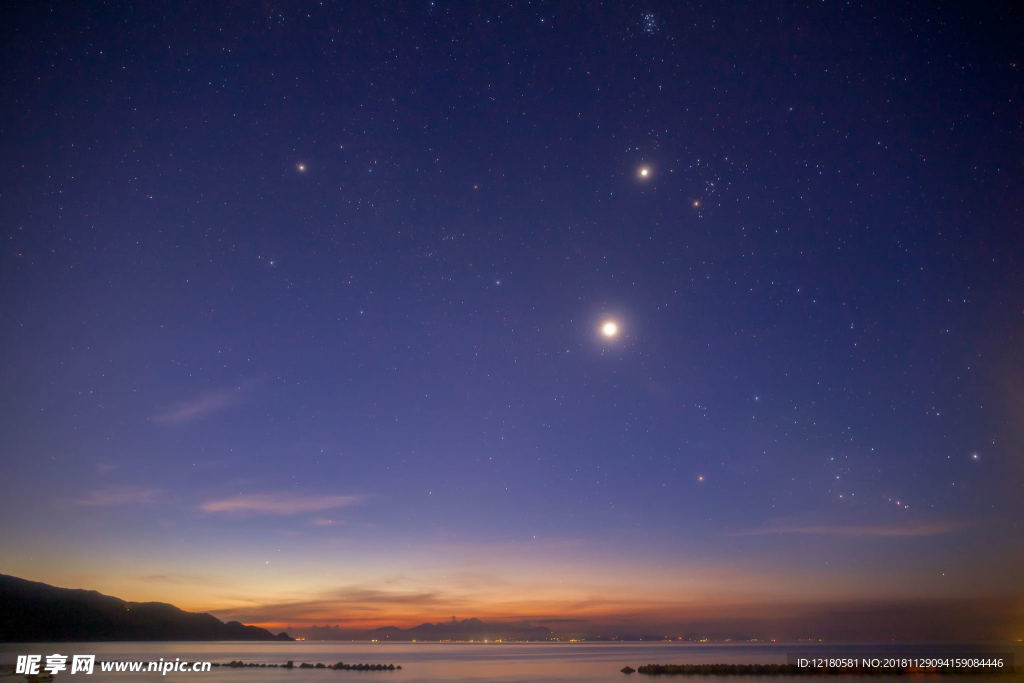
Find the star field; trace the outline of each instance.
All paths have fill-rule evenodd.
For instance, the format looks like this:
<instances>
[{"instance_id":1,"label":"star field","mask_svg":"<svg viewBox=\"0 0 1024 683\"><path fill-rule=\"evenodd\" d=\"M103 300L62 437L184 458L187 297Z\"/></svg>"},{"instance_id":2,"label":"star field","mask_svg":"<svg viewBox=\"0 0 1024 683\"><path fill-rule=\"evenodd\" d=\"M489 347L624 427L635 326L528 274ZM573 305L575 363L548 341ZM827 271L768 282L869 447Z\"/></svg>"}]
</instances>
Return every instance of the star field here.
<instances>
[{"instance_id":1,"label":"star field","mask_svg":"<svg viewBox=\"0 0 1024 683\"><path fill-rule=\"evenodd\" d=\"M922 6L875 3L740 5L509 3L472 5L436 1L361 5L306 1L280 5L186 3L173 10L110 2L88 5L14 3L4 12L0 288L5 323L2 348L5 546L23 549L2 572L209 609L238 608L225 577L256 596L239 616L252 622L276 621L258 606L314 598L338 585L425 592L441 586L462 614L617 622L625 608L594 596L618 595L657 624L669 618L654 608L727 594L733 602L928 600L1020 595L1024 392L1019 8L1010 3ZM428 603L379 617L390 624L430 616ZM173 586L143 577L190 576ZM643 568L619 566L624 557L643 557ZM547 580L576 574L572 587Z\"/></svg>"}]
</instances>

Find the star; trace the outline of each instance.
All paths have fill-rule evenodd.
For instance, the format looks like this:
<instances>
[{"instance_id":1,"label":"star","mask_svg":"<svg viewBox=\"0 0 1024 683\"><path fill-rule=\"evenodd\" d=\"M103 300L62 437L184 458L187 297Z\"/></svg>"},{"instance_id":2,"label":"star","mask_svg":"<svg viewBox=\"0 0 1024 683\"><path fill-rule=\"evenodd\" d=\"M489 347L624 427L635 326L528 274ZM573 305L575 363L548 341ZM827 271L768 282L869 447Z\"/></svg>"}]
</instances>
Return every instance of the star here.
<instances>
[{"instance_id":1,"label":"star","mask_svg":"<svg viewBox=\"0 0 1024 683\"><path fill-rule=\"evenodd\" d=\"M603 322L600 329L603 336L610 339L617 337L619 333L619 327L618 323L612 320Z\"/></svg>"}]
</instances>

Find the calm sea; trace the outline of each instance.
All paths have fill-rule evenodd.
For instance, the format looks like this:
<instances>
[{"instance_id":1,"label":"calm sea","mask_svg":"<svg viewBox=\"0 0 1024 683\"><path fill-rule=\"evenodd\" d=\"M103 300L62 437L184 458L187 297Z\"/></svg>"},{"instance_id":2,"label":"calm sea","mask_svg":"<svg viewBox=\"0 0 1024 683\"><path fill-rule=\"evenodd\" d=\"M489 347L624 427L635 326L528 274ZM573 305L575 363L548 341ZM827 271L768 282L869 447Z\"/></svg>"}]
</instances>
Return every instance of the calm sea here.
<instances>
[{"instance_id":1,"label":"calm sea","mask_svg":"<svg viewBox=\"0 0 1024 683\"><path fill-rule=\"evenodd\" d=\"M915 647L894 644L870 645L615 643L459 644L436 643L222 642L0 644L0 663L13 664L18 654L95 654L100 660L181 660L225 662L238 659L248 662L283 663L288 661L330 664L334 662L400 664L404 670L391 672L214 668L210 673L141 673L95 673L91 676L63 673L56 680L70 683L77 680L98 682L163 681L178 683L339 683L349 681L399 683L426 683L482 681L543 683L558 682L629 682L677 680L695 683L695 677L665 679L619 673L622 667L653 663L785 663L787 653L846 653L856 657L913 652ZM808 677L732 678L700 678L701 683L755 683L807 683ZM957 677L913 676L913 683L995 680L1021 680L978 675ZM1018 643L986 648L1013 654L1018 665L1024 664L1024 646ZM907 677L864 677L864 683L908 683ZM928 653L964 652L964 645L952 647L929 646ZM862 679L855 676L828 680L856 683ZM3 680L24 680L18 677Z\"/></svg>"}]
</instances>

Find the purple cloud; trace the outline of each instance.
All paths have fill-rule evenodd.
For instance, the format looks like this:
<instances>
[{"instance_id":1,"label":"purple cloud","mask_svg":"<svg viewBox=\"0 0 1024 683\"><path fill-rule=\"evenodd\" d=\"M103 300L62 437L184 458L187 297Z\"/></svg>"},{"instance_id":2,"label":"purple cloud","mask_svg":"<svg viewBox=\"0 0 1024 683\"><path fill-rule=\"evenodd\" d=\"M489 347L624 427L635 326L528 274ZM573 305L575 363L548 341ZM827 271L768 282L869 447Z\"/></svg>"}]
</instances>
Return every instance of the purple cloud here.
<instances>
[{"instance_id":1,"label":"purple cloud","mask_svg":"<svg viewBox=\"0 0 1024 683\"><path fill-rule=\"evenodd\" d=\"M166 424L180 424L203 418L222 411L241 402L251 385L249 382L230 389L206 392L187 400L178 403L152 417L155 422Z\"/></svg>"}]
</instances>

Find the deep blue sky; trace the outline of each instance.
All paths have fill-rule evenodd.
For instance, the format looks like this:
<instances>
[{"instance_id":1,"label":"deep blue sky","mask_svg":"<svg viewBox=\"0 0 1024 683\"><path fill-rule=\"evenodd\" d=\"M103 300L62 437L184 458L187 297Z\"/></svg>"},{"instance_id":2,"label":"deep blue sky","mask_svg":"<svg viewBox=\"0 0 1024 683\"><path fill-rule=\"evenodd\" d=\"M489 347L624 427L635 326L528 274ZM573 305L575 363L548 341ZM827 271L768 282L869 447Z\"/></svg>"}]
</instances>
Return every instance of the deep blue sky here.
<instances>
[{"instance_id":1,"label":"deep blue sky","mask_svg":"<svg viewBox=\"0 0 1024 683\"><path fill-rule=\"evenodd\" d=\"M671 622L714 604L991 598L1019 606L1024 472L1021 10L1012 3L464 3L403 3L9 3L3 10L0 193L0 272L4 545L8 573L238 614L249 621L296 623L314 600L333 605L315 621L408 622L432 613ZM604 320L617 320L621 335L608 341L598 331Z\"/></svg>"}]
</instances>

